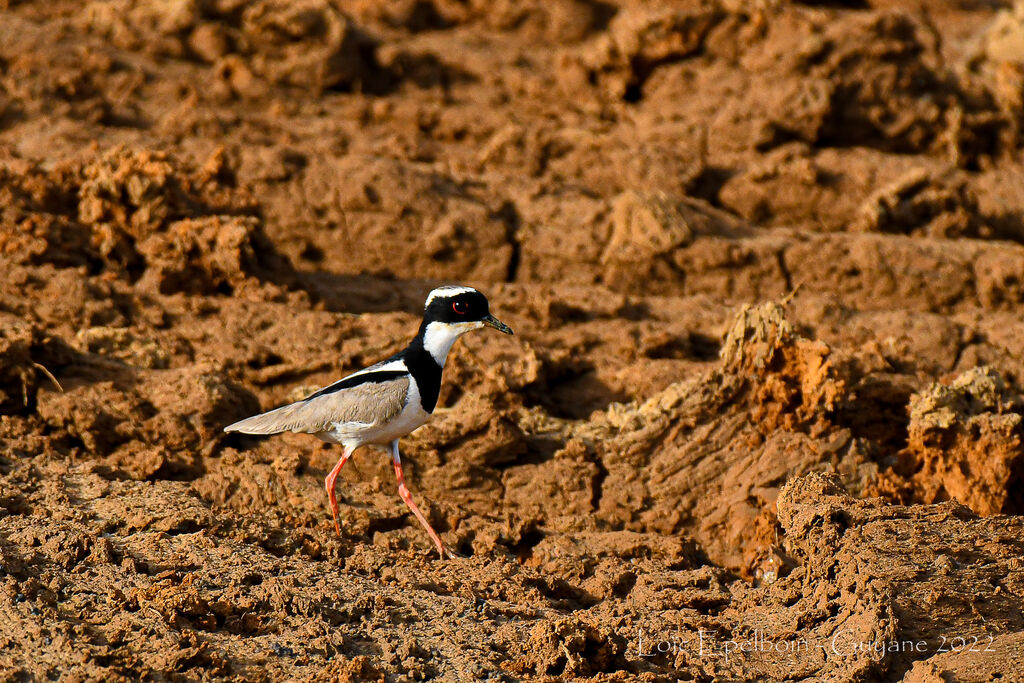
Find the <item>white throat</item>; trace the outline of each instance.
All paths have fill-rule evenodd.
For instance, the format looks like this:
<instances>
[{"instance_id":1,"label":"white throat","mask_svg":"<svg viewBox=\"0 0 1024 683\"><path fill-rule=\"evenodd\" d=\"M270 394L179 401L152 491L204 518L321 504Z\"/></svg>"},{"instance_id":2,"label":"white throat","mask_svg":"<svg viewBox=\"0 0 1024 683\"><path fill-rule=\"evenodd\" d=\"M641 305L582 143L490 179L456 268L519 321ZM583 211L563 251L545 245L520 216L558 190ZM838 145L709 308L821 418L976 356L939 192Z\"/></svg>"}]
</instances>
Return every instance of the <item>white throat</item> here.
<instances>
[{"instance_id":1,"label":"white throat","mask_svg":"<svg viewBox=\"0 0 1024 683\"><path fill-rule=\"evenodd\" d=\"M481 326L478 322L468 323L454 323L432 322L427 325L423 338L424 349L430 354L438 365L443 369L448 354L455 341L463 334Z\"/></svg>"}]
</instances>

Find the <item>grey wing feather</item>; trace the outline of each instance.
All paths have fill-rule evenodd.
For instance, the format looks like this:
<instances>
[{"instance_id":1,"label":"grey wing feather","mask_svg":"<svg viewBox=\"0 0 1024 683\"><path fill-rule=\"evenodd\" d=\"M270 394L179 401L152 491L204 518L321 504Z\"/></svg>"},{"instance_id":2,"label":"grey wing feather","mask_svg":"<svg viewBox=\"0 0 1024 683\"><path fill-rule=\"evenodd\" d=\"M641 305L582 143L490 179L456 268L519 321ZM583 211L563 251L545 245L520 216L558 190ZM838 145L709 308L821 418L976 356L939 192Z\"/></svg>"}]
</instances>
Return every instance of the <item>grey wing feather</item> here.
<instances>
[{"instance_id":1,"label":"grey wing feather","mask_svg":"<svg viewBox=\"0 0 1024 683\"><path fill-rule=\"evenodd\" d=\"M273 434L288 431L314 434L330 430L338 423L357 423L368 426L384 424L398 415L404 407L409 387L409 377L401 377L389 381L363 384L296 402L240 421L226 427L223 431L253 434Z\"/></svg>"}]
</instances>

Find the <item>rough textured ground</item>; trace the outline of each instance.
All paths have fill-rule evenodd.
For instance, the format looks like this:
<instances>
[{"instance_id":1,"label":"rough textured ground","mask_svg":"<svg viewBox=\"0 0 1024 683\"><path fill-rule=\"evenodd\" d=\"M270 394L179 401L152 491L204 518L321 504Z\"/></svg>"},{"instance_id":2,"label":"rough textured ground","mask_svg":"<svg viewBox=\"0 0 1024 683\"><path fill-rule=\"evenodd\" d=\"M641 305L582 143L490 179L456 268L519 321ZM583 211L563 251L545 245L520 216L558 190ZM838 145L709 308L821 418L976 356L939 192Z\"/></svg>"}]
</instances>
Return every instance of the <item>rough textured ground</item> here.
<instances>
[{"instance_id":1,"label":"rough textured ground","mask_svg":"<svg viewBox=\"0 0 1024 683\"><path fill-rule=\"evenodd\" d=\"M1024 6L962 0L819 2L704 0L355 0L103 0L44 3L0 2L0 666L4 680L366 680L589 678L600 680L1012 681L1024 671L1024 160ZM462 559L440 561L399 497L385 456L362 451L339 477L343 538L335 537L321 482L340 452L307 436L225 437L223 425L309 392L402 346L415 328L423 294L444 281L478 285L518 336L475 334L456 346L434 421L403 442L413 494Z\"/></svg>"}]
</instances>

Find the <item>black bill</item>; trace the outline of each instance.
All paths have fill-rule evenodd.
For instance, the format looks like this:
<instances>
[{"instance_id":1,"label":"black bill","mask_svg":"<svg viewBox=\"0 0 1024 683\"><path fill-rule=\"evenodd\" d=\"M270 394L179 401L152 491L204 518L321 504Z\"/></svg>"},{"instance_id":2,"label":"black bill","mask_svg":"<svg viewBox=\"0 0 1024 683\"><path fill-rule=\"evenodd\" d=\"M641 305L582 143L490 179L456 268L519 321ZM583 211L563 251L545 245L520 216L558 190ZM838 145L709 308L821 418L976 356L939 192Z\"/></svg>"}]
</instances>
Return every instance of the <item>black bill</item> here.
<instances>
[{"instance_id":1,"label":"black bill","mask_svg":"<svg viewBox=\"0 0 1024 683\"><path fill-rule=\"evenodd\" d=\"M496 318L492 315L489 314L482 319L482 322L486 325L492 327L505 334L513 335L514 333L510 327Z\"/></svg>"}]
</instances>

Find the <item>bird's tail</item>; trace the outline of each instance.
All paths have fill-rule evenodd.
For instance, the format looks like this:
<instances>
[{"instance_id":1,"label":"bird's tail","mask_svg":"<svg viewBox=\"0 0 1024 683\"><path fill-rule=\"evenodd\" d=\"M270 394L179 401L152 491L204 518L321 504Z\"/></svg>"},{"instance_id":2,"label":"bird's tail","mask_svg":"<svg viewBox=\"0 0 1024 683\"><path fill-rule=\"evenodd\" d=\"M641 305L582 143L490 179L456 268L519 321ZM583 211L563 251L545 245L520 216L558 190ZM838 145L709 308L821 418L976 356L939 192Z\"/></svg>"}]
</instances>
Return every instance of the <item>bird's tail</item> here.
<instances>
[{"instance_id":1,"label":"bird's tail","mask_svg":"<svg viewBox=\"0 0 1024 683\"><path fill-rule=\"evenodd\" d=\"M294 431L296 427L295 414L296 407L294 403L238 421L224 428L224 432L238 432L247 434L264 435L275 434L287 431Z\"/></svg>"}]
</instances>

